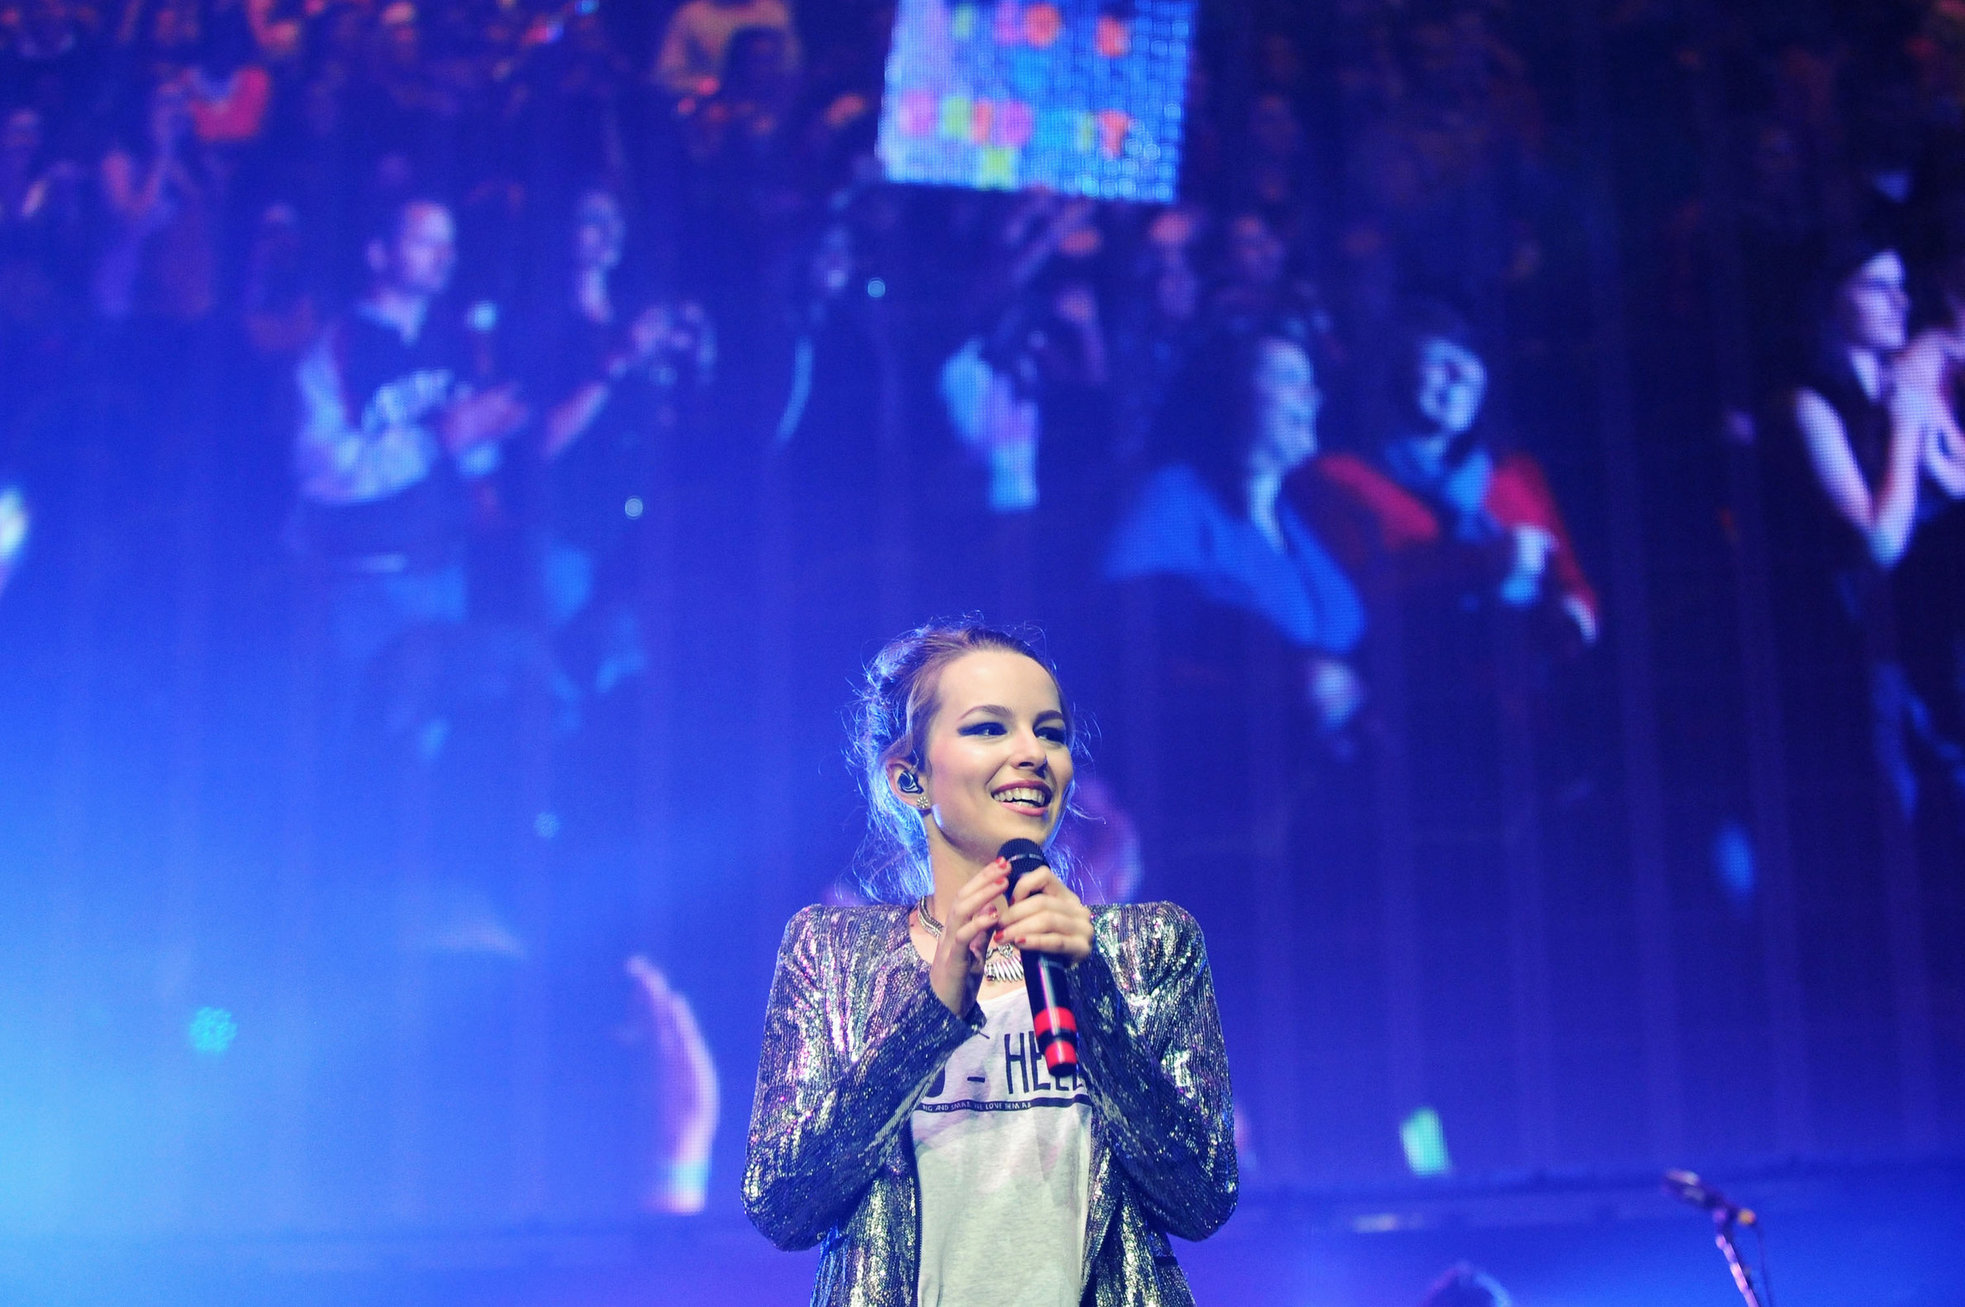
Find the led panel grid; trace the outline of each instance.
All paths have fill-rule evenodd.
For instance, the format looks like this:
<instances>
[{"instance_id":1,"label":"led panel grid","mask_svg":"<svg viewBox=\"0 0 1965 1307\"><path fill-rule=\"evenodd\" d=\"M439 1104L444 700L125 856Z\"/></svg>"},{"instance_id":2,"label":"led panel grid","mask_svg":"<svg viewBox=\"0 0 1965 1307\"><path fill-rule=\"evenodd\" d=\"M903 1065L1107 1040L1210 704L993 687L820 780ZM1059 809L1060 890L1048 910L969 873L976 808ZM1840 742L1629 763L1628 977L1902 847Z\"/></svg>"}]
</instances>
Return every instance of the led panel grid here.
<instances>
[{"instance_id":1,"label":"led panel grid","mask_svg":"<svg viewBox=\"0 0 1965 1307\"><path fill-rule=\"evenodd\" d=\"M1178 177L1185 83L1194 22L1194 0L1053 0L970 3L965 0L900 0L888 62L877 150L889 180L997 190L1037 188L1098 198L1161 202L1173 200Z\"/></svg>"}]
</instances>

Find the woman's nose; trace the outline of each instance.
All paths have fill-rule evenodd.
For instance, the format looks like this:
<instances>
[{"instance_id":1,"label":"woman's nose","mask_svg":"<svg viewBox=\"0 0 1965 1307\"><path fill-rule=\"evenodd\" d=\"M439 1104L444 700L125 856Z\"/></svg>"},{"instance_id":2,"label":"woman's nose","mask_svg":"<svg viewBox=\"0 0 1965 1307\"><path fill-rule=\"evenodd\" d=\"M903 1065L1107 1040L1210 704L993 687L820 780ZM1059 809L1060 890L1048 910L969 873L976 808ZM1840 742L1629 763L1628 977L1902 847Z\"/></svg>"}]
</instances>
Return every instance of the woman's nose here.
<instances>
[{"instance_id":1,"label":"woman's nose","mask_svg":"<svg viewBox=\"0 0 1965 1307\"><path fill-rule=\"evenodd\" d=\"M1018 745L1014 762L1018 765L1028 765L1041 772L1047 769L1048 761L1043 741L1037 737L1034 731L1020 732L1016 739Z\"/></svg>"}]
</instances>

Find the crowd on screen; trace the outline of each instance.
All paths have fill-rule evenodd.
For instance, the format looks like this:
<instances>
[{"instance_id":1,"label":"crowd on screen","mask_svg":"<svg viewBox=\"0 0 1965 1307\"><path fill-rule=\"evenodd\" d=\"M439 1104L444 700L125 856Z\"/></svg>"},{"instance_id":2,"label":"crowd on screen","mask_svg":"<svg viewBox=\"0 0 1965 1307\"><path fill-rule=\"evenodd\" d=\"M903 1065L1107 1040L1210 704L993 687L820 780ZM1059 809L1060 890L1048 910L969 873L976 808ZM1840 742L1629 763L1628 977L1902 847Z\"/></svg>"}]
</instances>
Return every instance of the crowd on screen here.
<instances>
[{"instance_id":1,"label":"crowd on screen","mask_svg":"<svg viewBox=\"0 0 1965 1307\"><path fill-rule=\"evenodd\" d=\"M644 670L641 529L684 461L804 481L797 511L809 526L883 511L877 465L896 448L976 519L1044 521L1071 548L1044 584L1146 594L1178 670L1224 655L1223 626L1246 623L1293 660L1286 706L1335 757L1360 746L1393 630L1409 677L1439 701L1491 692L1495 647L1542 667L1590 656L1611 623L1545 453L1576 426L1493 411L1499 374L1530 396L1573 317L1578 265L1563 236L1574 202L1547 136L1547 102L1572 93L1504 0L1206 5L1186 105L1182 198L1163 207L891 186L872 155L891 5L877 0L575 0L0 0L0 585L34 563L34 539L75 497L37 499L79 391L122 397L140 490L207 432L257 481L229 526L255 554L281 553L322 608L335 733L372 719L428 751L418 717L444 658L485 658L538 686L559 721ZM1796 648L1841 650L1837 747L1873 752L1909 802L1932 780L1965 787L1965 609L1957 593L1965 456L1952 379L1965 354L1965 18L1953 3L1793 6L1717 34L1743 74L1724 108L1754 376L1730 428L1765 451L1780 550L1774 576ZM1607 8L1612 50L1662 85L1705 38L1699 6L1636 0ZM1666 309L1698 318L1714 206L1696 197L1654 218ZM531 637L468 653L462 632L491 612ZM670 1030L681 1028L658 972L636 972Z\"/></svg>"},{"instance_id":2,"label":"crowd on screen","mask_svg":"<svg viewBox=\"0 0 1965 1307\"><path fill-rule=\"evenodd\" d=\"M1314 19L1286 2L1231 20L1206 12L1187 107L1183 200L1155 211L1086 201L899 192L878 182L871 152L890 5L699 0L660 6L23 0L0 11L0 284L4 286L10 441L23 445L35 401L89 364L200 392L194 374L225 373L227 405L258 404L262 436L294 426L292 467L302 510L287 543L355 569L405 559L424 584L370 584L335 627L344 651L358 663L388 643L393 621L450 620L466 600L430 566L457 548L470 513L436 503L524 458L554 466L539 564L545 614L565 623L603 589L609 517L635 488L596 451L679 419L677 391L709 384L718 328L733 386L772 397L748 415L781 447L833 441L840 426L867 425L865 386L835 373L901 366L937 400L929 417L981 470L974 491L1002 514L1091 482L1119 532L1111 574L1191 573L1215 601L1253 607L1318 659L1342 661L1357 644L1393 559L1399 585L1449 603L1549 610L1551 628L1592 644L1602 615L1546 476L1481 418L1489 361L1469 316L1454 311L1481 297L1555 295L1546 224L1555 207L1542 98L1504 5L1464 0L1405 6L1368 1ZM1764 26L1752 61L1765 82L1741 115L1748 164L1740 210L1767 294L1754 302L1793 305L1798 270L1862 209L1947 185L1942 118L1956 104L1957 17L1945 5L1883 5L1855 34L1799 19ZM1167 427L1250 386L1305 424L1300 449L1263 453L1290 484L1228 484L1218 454ZM897 347L864 321L867 294L944 306L927 345ZM1625 6L1614 22L1640 37L1684 19L1666 2ZM911 236L926 214L965 240L952 269ZM1323 398L1348 386L1340 431L1317 431ZM1187 365L1206 349L1247 376L1228 382ZM196 419L206 393L166 396L159 412ZM443 371L450 388L410 396L394 383ZM1812 342L1782 339L1762 352L1801 359ZM632 665L632 653L597 654L595 675ZM1766 313L1775 338L1807 314ZM610 284L630 245L635 284ZM1477 191L1502 215L1470 223Z\"/></svg>"},{"instance_id":3,"label":"crowd on screen","mask_svg":"<svg viewBox=\"0 0 1965 1307\"><path fill-rule=\"evenodd\" d=\"M202 426L226 426L281 478L259 516L323 594L345 718L374 666L416 632L462 624L491 602L469 592L467 559L488 517L526 522L511 609L560 634L549 679L577 698L637 669L628 539L663 443L674 457L707 422L789 468L874 461L864 433L885 424L932 431L966 496L1000 516L1067 501L1107 579L1184 576L1203 597L1268 621L1311 660L1317 714L1337 726L1368 693L1350 660L1390 590L1541 613L1577 646L1595 641L1598 603L1537 463L1479 422L1487 381L1484 341L1446 301L1388 297L1403 282L1453 293L1533 257L1525 230L1446 276L1426 268L1472 187L1491 186L1533 208L1538 175L1535 95L1487 5L1350 6L1336 22L1341 104L1313 84L1304 17L1286 6L1204 37L1188 92L1184 199L1158 210L1058 197L936 193L881 184L872 151L890 6L835 0L796 13L778 0L693 0L669 10L598 5L26 1L4 10L3 243L10 462L34 463L62 387L81 375L125 386L157 449ZM1323 398L1340 384L1366 390L1339 454L1318 428ZM1345 158L1324 157L1310 119L1337 109L1353 130ZM1239 417L1226 446L1196 410L1208 404ZM1333 169L1361 183L1336 206L1318 188ZM1368 348L1397 362L1358 368Z\"/></svg>"}]
</instances>

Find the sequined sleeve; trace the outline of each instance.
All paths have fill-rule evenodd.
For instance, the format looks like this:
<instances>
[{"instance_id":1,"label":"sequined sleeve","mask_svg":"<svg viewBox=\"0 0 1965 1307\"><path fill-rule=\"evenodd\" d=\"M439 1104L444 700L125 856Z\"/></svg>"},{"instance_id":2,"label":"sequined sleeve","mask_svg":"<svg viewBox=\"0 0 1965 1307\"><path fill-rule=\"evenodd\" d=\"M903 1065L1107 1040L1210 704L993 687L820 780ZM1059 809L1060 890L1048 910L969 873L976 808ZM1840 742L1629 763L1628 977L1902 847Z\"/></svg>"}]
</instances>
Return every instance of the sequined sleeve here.
<instances>
[{"instance_id":1,"label":"sequined sleeve","mask_svg":"<svg viewBox=\"0 0 1965 1307\"><path fill-rule=\"evenodd\" d=\"M974 1033L970 1024L952 1014L928 986L925 971L903 990L877 999L860 992L871 969L841 958L840 909L806 908L793 918L781 943L767 1011L742 1192L747 1213L755 1226L782 1249L808 1248L846 1220L894 1147L917 1102L951 1052ZM868 1011L864 1033L854 1038L845 1015L855 1009Z\"/></svg>"},{"instance_id":2,"label":"sequined sleeve","mask_svg":"<svg viewBox=\"0 0 1965 1307\"><path fill-rule=\"evenodd\" d=\"M1081 1051L1088 1089L1107 1128L1115 1156L1152 1217L1164 1229L1185 1239L1202 1239L1219 1228L1235 1210L1239 1170L1233 1140L1232 1101L1226 1056L1203 938L1197 922L1182 908L1162 903L1102 911L1096 924L1094 953L1071 970L1081 1029ZM1139 978L1123 992L1114 972Z\"/></svg>"}]
</instances>

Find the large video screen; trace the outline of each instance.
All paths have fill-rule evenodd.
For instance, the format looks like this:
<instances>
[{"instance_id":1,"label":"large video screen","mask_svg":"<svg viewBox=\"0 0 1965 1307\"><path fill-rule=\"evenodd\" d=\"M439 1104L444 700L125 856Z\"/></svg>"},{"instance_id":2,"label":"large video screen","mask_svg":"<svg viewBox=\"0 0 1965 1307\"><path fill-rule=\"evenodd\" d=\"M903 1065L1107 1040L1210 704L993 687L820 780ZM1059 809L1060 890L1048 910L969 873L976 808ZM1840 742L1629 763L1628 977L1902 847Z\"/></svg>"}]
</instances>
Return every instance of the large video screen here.
<instances>
[{"instance_id":1,"label":"large video screen","mask_svg":"<svg viewBox=\"0 0 1965 1307\"><path fill-rule=\"evenodd\" d=\"M939 0L901 0L888 61L878 151L890 180L997 190L1039 189L1108 199L1166 202L1174 197L1179 172L1183 102L1194 16L1193 0L1065 0L987 5Z\"/></svg>"}]
</instances>

